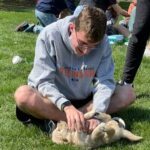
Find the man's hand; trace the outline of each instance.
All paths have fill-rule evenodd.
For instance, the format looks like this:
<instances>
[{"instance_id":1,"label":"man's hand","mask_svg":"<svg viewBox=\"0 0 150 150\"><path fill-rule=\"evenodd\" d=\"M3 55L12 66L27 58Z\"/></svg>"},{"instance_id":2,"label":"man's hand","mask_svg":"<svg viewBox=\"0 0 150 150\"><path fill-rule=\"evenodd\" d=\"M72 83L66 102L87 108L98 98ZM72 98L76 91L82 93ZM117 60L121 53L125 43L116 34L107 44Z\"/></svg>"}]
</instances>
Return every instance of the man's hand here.
<instances>
[{"instance_id":1,"label":"man's hand","mask_svg":"<svg viewBox=\"0 0 150 150\"><path fill-rule=\"evenodd\" d=\"M77 130L78 131L85 131L86 129L85 125L85 121L83 113L76 109L73 105L68 105L70 106L66 106L64 109L65 114L66 113L67 122L68 126L69 129L73 131Z\"/></svg>"}]
</instances>

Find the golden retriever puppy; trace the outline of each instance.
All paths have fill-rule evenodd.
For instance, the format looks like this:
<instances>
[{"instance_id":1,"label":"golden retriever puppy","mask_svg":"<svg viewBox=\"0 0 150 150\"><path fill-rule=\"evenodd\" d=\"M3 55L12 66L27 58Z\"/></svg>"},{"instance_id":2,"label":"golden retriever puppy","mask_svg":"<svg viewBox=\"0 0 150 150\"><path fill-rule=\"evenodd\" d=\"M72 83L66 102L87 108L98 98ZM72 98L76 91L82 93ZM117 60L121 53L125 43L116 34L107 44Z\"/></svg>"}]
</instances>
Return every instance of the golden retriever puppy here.
<instances>
[{"instance_id":1,"label":"golden retriever puppy","mask_svg":"<svg viewBox=\"0 0 150 150\"><path fill-rule=\"evenodd\" d=\"M67 126L66 122L62 121L58 122L57 125L56 129L53 131L52 136L52 141L55 143L60 144L64 144L68 143L73 144L79 146L83 146L90 149L91 148L96 148L102 145L103 145L114 142L122 138L125 138L131 141L138 141L142 139L142 137L134 135L129 131L125 129L125 125L124 121L120 118L115 117L113 120L110 115L103 113L97 113L94 111L92 111L87 113L83 116L87 119L89 119L93 117L100 120L101 123L93 130L91 134L84 132L70 131Z\"/></svg>"}]
</instances>

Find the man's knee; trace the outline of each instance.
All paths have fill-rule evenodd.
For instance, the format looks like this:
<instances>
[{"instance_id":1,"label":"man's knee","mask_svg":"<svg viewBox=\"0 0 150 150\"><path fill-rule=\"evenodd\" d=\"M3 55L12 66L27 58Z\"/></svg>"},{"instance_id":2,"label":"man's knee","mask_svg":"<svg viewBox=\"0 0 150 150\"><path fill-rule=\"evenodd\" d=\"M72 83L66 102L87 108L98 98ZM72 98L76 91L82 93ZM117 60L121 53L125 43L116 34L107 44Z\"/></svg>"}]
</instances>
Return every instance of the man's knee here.
<instances>
[{"instance_id":1,"label":"man's knee","mask_svg":"<svg viewBox=\"0 0 150 150\"><path fill-rule=\"evenodd\" d=\"M122 108L126 107L134 102L136 98L136 95L133 88L125 85L123 86L118 87L120 86L118 86L116 90L115 95L119 102L121 107L124 107Z\"/></svg>"},{"instance_id":2,"label":"man's knee","mask_svg":"<svg viewBox=\"0 0 150 150\"><path fill-rule=\"evenodd\" d=\"M127 95L125 95L120 98L121 106L124 108L132 104L133 102L134 104L134 102L136 98L136 97L135 93L130 93Z\"/></svg>"},{"instance_id":3,"label":"man's knee","mask_svg":"<svg viewBox=\"0 0 150 150\"><path fill-rule=\"evenodd\" d=\"M126 108L134 102L136 98L135 91L134 93L133 88L131 92L128 88L127 90L127 87L119 87L118 89L118 86L114 93L111 99L110 104L108 108L107 113L112 114L110 113L115 113L125 108Z\"/></svg>"},{"instance_id":4,"label":"man's knee","mask_svg":"<svg viewBox=\"0 0 150 150\"><path fill-rule=\"evenodd\" d=\"M29 98L27 98L29 95L30 92L31 94L32 88L27 85L22 85L24 86L20 86L15 92L14 96L16 103L18 106L22 106L26 104L27 103L27 99Z\"/></svg>"}]
</instances>

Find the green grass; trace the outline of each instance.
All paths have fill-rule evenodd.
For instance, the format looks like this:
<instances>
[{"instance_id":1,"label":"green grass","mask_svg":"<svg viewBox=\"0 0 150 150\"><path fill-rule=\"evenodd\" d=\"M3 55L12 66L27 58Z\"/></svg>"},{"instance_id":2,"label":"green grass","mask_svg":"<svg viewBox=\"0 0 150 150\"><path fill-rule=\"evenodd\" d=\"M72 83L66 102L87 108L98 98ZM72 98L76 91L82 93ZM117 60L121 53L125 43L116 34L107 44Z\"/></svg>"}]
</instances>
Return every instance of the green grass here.
<instances>
[{"instance_id":1,"label":"green grass","mask_svg":"<svg viewBox=\"0 0 150 150\"><path fill-rule=\"evenodd\" d=\"M123 9L128 10L129 5L130 3L126 1L120 1L119 4Z\"/></svg>"},{"instance_id":2,"label":"green grass","mask_svg":"<svg viewBox=\"0 0 150 150\"><path fill-rule=\"evenodd\" d=\"M25 20L32 22L36 22L34 15L34 11L32 9L27 11L21 11L17 12L13 11L0 11L0 21L1 19L0 28L0 150L39 150L71 150L80 149L69 145L57 145L52 143L49 137L44 134L37 128L32 126L28 127L24 126L19 122L17 120L15 116L15 104L14 100L13 95L16 89L19 85L26 84L27 77L32 67L34 55L34 51L35 43L37 35L33 34L25 33L14 32L15 27L21 22ZM150 58L144 58L135 80L135 88L137 95L137 99L135 103L127 109L117 114L117 115L121 117L126 121L127 127L129 129L133 132L144 137L144 140L138 143L131 143L125 140L123 140L103 147L99 149L110 150L118 150L122 149L127 150L144 150L149 149L150 141L149 142L150 136L150 93L150 85L149 70ZM116 70L115 71L115 75L116 81L120 79L125 58L126 46L122 45L112 45ZM15 55L19 55L25 59L22 63L15 65L12 64L12 57Z\"/></svg>"}]
</instances>

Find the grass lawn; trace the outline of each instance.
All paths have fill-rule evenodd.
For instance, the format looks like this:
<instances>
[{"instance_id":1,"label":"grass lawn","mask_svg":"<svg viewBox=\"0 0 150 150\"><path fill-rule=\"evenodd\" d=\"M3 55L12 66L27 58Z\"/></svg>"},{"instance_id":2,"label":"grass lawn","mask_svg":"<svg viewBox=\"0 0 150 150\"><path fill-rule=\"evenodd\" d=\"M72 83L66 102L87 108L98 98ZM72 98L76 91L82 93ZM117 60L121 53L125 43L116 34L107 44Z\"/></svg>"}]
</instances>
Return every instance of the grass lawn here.
<instances>
[{"instance_id":1,"label":"grass lawn","mask_svg":"<svg viewBox=\"0 0 150 150\"><path fill-rule=\"evenodd\" d=\"M15 105L13 95L17 87L25 83L26 85L27 77L32 67L33 63L35 42L38 35L27 33L23 33L15 32L14 30L17 25L23 21L26 20L30 22L36 22L34 15L34 10L30 9L29 10L15 11L0 11L0 21L1 19L0 28L0 150L61 150L72 150L79 149L72 146L66 145L59 145L53 144L49 138L37 128L32 126L27 127L18 122L15 116ZM135 88L137 95L137 99L135 103L127 109L115 115L121 117L125 120L128 129L136 134L144 137L144 140L138 143L131 143L125 140L122 140L116 143L100 148L106 150L118 150L122 149L127 150L144 150L149 149L150 141L150 102L150 81L149 74L150 58L144 58L135 80ZM116 80L119 80L121 75L125 57L126 49L126 45L112 45L113 50L113 54L116 68L115 72L115 76ZM22 56L24 60L22 63L15 65L12 64L12 56L17 55Z\"/></svg>"}]
</instances>

